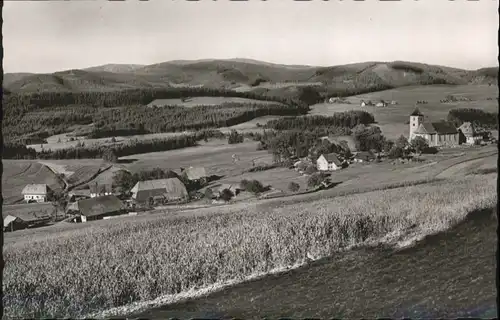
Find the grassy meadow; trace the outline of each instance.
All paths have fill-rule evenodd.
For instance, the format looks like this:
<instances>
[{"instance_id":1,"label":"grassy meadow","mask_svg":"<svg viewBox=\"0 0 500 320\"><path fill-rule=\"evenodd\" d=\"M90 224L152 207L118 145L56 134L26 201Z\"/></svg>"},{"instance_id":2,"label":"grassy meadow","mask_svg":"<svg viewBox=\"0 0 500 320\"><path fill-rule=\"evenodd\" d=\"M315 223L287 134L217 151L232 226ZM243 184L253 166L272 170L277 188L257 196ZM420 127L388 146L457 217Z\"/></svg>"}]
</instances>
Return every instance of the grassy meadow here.
<instances>
[{"instance_id":1,"label":"grassy meadow","mask_svg":"<svg viewBox=\"0 0 500 320\"><path fill-rule=\"evenodd\" d=\"M252 274L303 261L306 256L322 257L351 246L393 235L397 241L407 232L423 235L442 231L462 220L469 211L496 206L496 173L396 189L379 191L263 209L251 204L238 204L233 207L198 209L192 214L172 216L167 213L92 223L77 228L63 225L51 227L44 231L28 229L6 237L4 252L5 265L3 291L5 317L80 317L87 314L140 301L150 300L166 294L174 294L232 279L243 279Z\"/></svg>"},{"instance_id":2,"label":"grassy meadow","mask_svg":"<svg viewBox=\"0 0 500 320\"><path fill-rule=\"evenodd\" d=\"M2 160L3 167L2 182L2 196L4 200L4 204L11 204L23 199L21 194L22 190L27 184L36 183L41 183L49 185L54 191L61 191L63 187L62 183L50 169L43 165L35 161L27 160Z\"/></svg>"},{"instance_id":3,"label":"grassy meadow","mask_svg":"<svg viewBox=\"0 0 500 320\"><path fill-rule=\"evenodd\" d=\"M432 86L411 86L359 95L346 98L351 104L336 104L322 103L312 106L311 115L322 115L329 116L336 112L341 112L351 110L364 110L373 114L377 123L381 128L385 136L391 139L396 139L402 134L408 137L409 131L409 127L406 123L409 119L409 114L414 110L417 100L427 100L428 104L417 106L425 116L426 121L438 121L442 119L446 119L449 111L456 108L475 108L490 112L498 112L498 105L495 98L498 97L498 88L495 86L481 85L456 86L434 85ZM385 107L360 106L361 100L377 102L381 99L388 101L396 100L398 104ZM453 95L459 97L467 97L473 101L449 103L442 103L439 101L448 95ZM485 100L488 98L493 98L493 100Z\"/></svg>"}]
</instances>

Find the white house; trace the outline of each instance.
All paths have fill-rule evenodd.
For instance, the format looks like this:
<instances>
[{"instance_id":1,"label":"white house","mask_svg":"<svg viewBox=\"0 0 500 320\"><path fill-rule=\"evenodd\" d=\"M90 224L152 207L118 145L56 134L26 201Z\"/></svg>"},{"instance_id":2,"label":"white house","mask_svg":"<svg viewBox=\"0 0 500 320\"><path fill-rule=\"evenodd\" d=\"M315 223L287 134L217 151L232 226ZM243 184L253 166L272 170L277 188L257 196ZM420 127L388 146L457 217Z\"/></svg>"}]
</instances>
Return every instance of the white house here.
<instances>
[{"instance_id":1,"label":"white house","mask_svg":"<svg viewBox=\"0 0 500 320\"><path fill-rule=\"evenodd\" d=\"M478 144L483 140L484 134L484 133L479 131L478 129L473 123L469 122L464 122L458 129L460 142L464 142L464 143L473 145Z\"/></svg>"},{"instance_id":2,"label":"white house","mask_svg":"<svg viewBox=\"0 0 500 320\"><path fill-rule=\"evenodd\" d=\"M366 105L365 101L362 100L361 103L361 107L365 107Z\"/></svg>"},{"instance_id":3,"label":"white house","mask_svg":"<svg viewBox=\"0 0 500 320\"><path fill-rule=\"evenodd\" d=\"M342 162L340 161L335 153L331 153L326 155L322 154L317 160L317 167L318 171L333 171L338 170L342 168Z\"/></svg>"},{"instance_id":4,"label":"white house","mask_svg":"<svg viewBox=\"0 0 500 320\"><path fill-rule=\"evenodd\" d=\"M43 202L47 202L50 195L51 190L50 189L46 184L27 184L22 191L22 194L26 202L37 202L41 203Z\"/></svg>"},{"instance_id":5,"label":"white house","mask_svg":"<svg viewBox=\"0 0 500 320\"><path fill-rule=\"evenodd\" d=\"M387 105L388 104L384 101L381 101L375 104L377 105L374 106L379 107L386 107Z\"/></svg>"}]
</instances>

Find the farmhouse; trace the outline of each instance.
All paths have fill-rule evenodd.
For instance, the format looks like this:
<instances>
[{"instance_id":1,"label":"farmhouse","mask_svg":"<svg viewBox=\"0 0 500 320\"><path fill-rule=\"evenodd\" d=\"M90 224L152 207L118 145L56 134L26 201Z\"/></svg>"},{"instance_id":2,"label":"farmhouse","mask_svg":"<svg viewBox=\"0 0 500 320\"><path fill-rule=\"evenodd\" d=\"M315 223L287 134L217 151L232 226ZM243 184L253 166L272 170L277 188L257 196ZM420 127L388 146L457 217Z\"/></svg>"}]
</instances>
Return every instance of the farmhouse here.
<instances>
[{"instance_id":1,"label":"farmhouse","mask_svg":"<svg viewBox=\"0 0 500 320\"><path fill-rule=\"evenodd\" d=\"M374 106L379 107L386 107L387 105L387 103L385 101L381 100L380 102L376 103L376 105Z\"/></svg>"},{"instance_id":2,"label":"farmhouse","mask_svg":"<svg viewBox=\"0 0 500 320\"><path fill-rule=\"evenodd\" d=\"M31 204L25 204L2 206L2 214L4 222L4 231L10 231L46 225L55 215L57 211L56 207L51 203L33 203Z\"/></svg>"},{"instance_id":3,"label":"farmhouse","mask_svg":"<svg viewBox=\"0 0 500 320\"><path fill-rule=\"evenodd\" d=\"M342 162L340 161L335 153L326 154L326 155L322 154L317 160L317 167L318 171L334 171L342 168Z\"/></svg>"},{"instance_id":4,"label":"farmhouse","mask_svg":"<svg viewBox=\"0 0 500 320\"><path fill-rule=\"evenodd\" d=\"M474 144L478 144L484 139L485 133L480 131L474 124L469 122L465 122L458 128L459 134L459 139L460 143L464 143L474 145Z\"/></svg>"},{"instance_id":5,"label":"farmhouse","mask_svg":"<svg viewBox=\"0 0 500 320\"><path fill-rule=\"evenodd\" d=\"M24 196L24 200L28 203L37 202L46 202L50 199L51 189L45 184L27 184L22 191L22 195Z\"/></svg>"},{"instance_id":6,"label":"farmhouse","mask_svg":"<svg viewBox=\"0 0 500 320\"><path fill-rule=\"evenodd\" d=\"M366 102L363 100L362 100L360 105L361 107L365 107L366 106Z\"/></svg>"},{"instance_id":7,"label":"farmhouse","mask_svg":"<svg viewBox=\"0 0 500 320\"><path fill-rule=\"evenodd\" d=\"M104 196L111 195L112 195L112 185L110 184L100 184L94 183L96 184L89 184L90 194L91 198Z\"/></svg>"},{"instance_id":8,"label":"farmhouse","mask_svg":"<svg viewBox=\"0 0 500 320\"><path fill-rule=\"evenodd\" d=\"M207 176L208 178L206 171L204 167L189 167L183 171L189 181L198 182L203 184L207 182Z\"/></svg>"},{"instance_id":9,"label":"farmhouse","mask_svg":"<svg viewBox=\"0 0 500 320\"><path fill-rule=\"evenodd\" d=\"M81 190L74 190L68 193L68 197L70 202L91 198L91 193L89 189L85 189Z\"/></svg>"},{"instance_id":10,"label":"farmhouse","mask_svg":"<svg viewBox=\"0 0 500 320\"><path fill-rule=\"evenodd\" d=\"M188 197L188 193L186 188L182 182L177 178L171 178L167 179L161 179L155 180L141 181L137 182L135 186L131 189L132 197L135 201L143 203L159 197L167 200L168 201L175 201L184 199Z\"/></svg>"},{"instance_id":11,"label":"farmhouse","mask_svg":"<svg viewBox=\"0 0 500 320\"><path fill-rule=\"evenodd\" d=\"M439 122L425 122L423 114L416 108L410 116L410 135L409 139L410 141L419 136L425 139L431 147L446 146L454 146L459 144L459 133L456 127L450 122L443 121Z\"/></svg>"},{"instance_id":12,"label":"farmhouse","mask_svg":"<svg viewBox=\"0 0 500 320\"><path fill-rule=\"evenodd\" d=\"M107 216L111 216L120 215L126 213L127 209L125 205L115 196L111 195L107 195L78 201L68 206L66 212L69 214L75 214L80 216L81 222L83 222L101 219Z\"/></svg>"},{"instance_id":13,"label":"farmhouse","mask_svg":"<svg viewBox=\"0 0 500 320\"><path fill-rule=\"evenodd\" d=\"M362 151L364 152L359 152L355 155L354 160L356 162L367 162L372 161L375 159L375 155L372 152L368 151Z\"/></svg>"}]
</instances>

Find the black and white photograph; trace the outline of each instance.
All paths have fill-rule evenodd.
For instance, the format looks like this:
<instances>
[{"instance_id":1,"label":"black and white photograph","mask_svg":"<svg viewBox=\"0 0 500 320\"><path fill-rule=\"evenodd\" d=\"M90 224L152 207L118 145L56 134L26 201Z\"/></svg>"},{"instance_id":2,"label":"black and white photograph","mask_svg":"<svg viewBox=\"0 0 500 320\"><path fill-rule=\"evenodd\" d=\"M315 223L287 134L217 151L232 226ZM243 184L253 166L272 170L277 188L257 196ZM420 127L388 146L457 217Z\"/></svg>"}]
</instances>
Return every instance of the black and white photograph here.
<instances>
[{"instance_id":1,"label":"black and white photograph","mask_svg":"<svg viewBox=\"0 0 500 320\"><path fill-rule=\"evenodd\" d=\"M497 198L499 118L499 0L388 0L256 0L42 1L2 0L2 115L1 208L4 225L2 233L2 319L346 319L409 318L414 319L497 318L498 219Z\"/></svg>"}]
</instances>

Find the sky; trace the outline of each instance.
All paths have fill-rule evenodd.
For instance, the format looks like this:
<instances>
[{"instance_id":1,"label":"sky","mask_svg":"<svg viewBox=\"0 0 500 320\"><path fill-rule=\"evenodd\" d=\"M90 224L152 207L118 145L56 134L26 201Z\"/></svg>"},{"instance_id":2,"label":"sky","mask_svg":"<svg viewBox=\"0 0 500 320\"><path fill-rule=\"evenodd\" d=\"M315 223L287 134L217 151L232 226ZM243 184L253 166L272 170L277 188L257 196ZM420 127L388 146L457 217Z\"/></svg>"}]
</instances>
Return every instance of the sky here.
<instances>
[{"instance_id":1,"label":"sky","mask_svg":"<svg viewBox=\"0 0 500 320\"><path fill-rule=\"evenodd\" d=\"M394 2L340 0L299 2L284 0L233 2L227 0L190 2L182 0L163 0L111 2L105 1L4 1L3 23L4 72L25 72L46 73L113 63L136 64L152 64L174 60L248 58L283 64L291 64L331 66L358 62L403 60L471 69L498 65L498 0L465 1L431 0L406 0Z\"/></svg>"}]
</instances>

